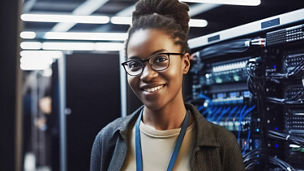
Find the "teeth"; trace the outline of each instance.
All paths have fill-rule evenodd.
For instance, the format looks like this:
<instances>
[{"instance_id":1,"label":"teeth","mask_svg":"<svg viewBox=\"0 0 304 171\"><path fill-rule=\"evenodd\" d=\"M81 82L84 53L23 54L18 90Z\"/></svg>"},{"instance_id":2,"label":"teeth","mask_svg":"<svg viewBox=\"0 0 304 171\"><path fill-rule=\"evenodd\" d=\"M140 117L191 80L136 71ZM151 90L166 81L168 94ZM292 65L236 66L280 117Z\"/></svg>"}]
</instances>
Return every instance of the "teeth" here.
<instances>
[{"instance_id":1,"label":"teeth","mask_svg":"<svg viewBox=\"0 0 304 171\"><path fill-rule=\"evenodd\" d=\"M151 88L147 88L143 90L145 91L150 92L152 92L156 91L162 88L164 86L162 85L160 86L155 87Z\"/></svg>"}]
</instances>

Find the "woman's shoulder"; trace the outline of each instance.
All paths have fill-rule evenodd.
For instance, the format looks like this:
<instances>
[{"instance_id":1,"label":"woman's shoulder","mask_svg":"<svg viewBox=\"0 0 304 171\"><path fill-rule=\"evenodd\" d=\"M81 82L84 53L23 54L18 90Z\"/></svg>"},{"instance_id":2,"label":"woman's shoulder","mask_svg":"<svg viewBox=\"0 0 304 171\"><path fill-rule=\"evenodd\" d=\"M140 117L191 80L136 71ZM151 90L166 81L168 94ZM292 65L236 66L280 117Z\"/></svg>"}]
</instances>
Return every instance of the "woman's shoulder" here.
<instances>
[{"instance_id":1,"label":"woman's shoulder","mask_svg":"<svg viewBox=\"0 0 304 171\"><path fill-rule=\"evenodd\" d=\"M136 120L136 116L137 116L141 107L139 108L129 115L122 117L117 118L108 124L99 131L96 137L97 139L113 137L115 134L120 133L126 132L128 128L132 125L131 123Z\"/></svg>"},{"instance_id":2,"label":"woman's shoulder","mask_svg":"<svg viewBox=\"0 0 304 171\"><path fill-rule=\"evenodd\" d=\"M226 129L226 128L223 127L208 121L208 123L213 131L213 132L216 137L216 138L218 141L224 143L222 144L226 144L228 139L228 142L232 142L230 141L236 142L236 139L234 134Z\"/></svg>"},{"instance_id":3,"label":"woman's shoulder","mask_svg":"<svg viewBox=\"0 0 304 171\"><path fill-rule=\"evenodd\" d=\"M129 116L121 117L117 118L108 124L104 127L98 132L97 137L107 137L115 134L115 132L120 131L128 128L128 123L129 123L133 116L134 115L127 115Z\"/></svg>"}]
</instances>

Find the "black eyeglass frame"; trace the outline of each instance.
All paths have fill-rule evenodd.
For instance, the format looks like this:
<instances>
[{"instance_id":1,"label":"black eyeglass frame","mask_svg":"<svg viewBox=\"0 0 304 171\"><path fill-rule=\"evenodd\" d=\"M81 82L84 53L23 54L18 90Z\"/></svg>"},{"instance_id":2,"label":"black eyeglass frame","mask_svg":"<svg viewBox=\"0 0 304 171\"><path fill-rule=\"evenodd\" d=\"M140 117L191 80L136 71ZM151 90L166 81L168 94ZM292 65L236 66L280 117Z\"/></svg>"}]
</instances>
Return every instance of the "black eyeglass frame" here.
<instances>
[{"instance_id":1,"label":"black eyeglass frame","mask_svg":"<svg viewBox=\"0 0 304 171\"><path fill-rule=\"evenodd\" d=\"M157 53L152 55L146 59L142 60L143 59L134 59L126 61L120 64L123 66L123 67L126 73L131 76L137 76L141 74L143 72L145 65L146 62L149 62L150 59L158 55L162 55L163 54L168 55L169 62L167 67L163 69L159 70L157 70L153 69L152 64L149 63L150 66L152 70L157 71L162 71L167 69L170 65L170 55L183 55L186 53L173 53L167 52L169 53ZM141 62L143 67L141 67L141 72L137 74L133 75L129 73L125 67L128 62L133 61L135 61L133 60L139 61Z\"/></svg>"}]
</instances>

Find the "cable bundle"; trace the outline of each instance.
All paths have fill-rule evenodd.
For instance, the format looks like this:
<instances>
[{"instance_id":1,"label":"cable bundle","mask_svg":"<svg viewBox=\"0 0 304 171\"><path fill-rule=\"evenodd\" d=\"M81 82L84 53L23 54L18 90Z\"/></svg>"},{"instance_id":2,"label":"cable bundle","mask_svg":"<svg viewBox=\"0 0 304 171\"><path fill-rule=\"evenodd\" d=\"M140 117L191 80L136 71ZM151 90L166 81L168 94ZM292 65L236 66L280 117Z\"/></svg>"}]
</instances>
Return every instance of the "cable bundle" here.
<instances>
[{"instance_id":1,"label":"cable bundle","mask_svg":"<svg viewBox=\"0 0 304 171\"><path fill-rule=\"evenodd\" d=\"M285 79L289 78L298 74L302 71L304 71L304 60L300 62L299 65L298 65L290 71L286 73L282 74L283 73L271 73L268 75L267 76L272 78L275 79Z\"/></svg>"},{"instance_id":2,"label":"cable bundle","mask_svg":"<svg viewBox=\"0 0 304 171\"><path fill-rule=\"evenodd\" d=\"M279 83L278 79L288 78L297 74L301 71L304 70L304 61L301 61L301 63L291 71L285 74L277 73L271 74L267 76L263 76L258 72L261 64L259 63L257 58L257 60L249 60L246 64L246 69L247 73L249 76L247 80L247 84L250 92L254 95L257 95L258 93L262 93L263 95L264 87L262 84L262 79L269 80L276 83ZM265 98L270 102L271 102L279 104L304 104L304 90L303 88L301 92L300 90L297 94L290 98L286 99L285 98L267 97ZM303 77L304 79L304 74Z\"/></svg>"},{"instance_id":3,"label":"cable bundle","mask_svg":"<svg viewBox=\"0 0 304 171\"><path fill-rule=\"evenodd\" d=\"M257 72L260 64L258 61L254 60L249 60L246 64L246 70L248 75L253 78L258 79L264 79L269 80L275 82L280 82L276 79L287 79L298 74L302 71L304 71L304 60L302 61L295 67L290 71L286 73L266 73L266 76L259 76L254 72Z\"/></svg>"},{"instance_id":4,"label":"cable bundle","mask_svg":"<svg viewBox=\"0 0 304 171\"><path fill-rule=\"evenodd\" d=\"M256 150L251 151L245 154L243 157L245 168L247 170L251 169L252 168L258 163L259 163L262 158L266 159L265 158L265 155L261 153L261 151L256 149ZM297 171L291 165L284 161L276 157L269 156L268 159L270 163L281 168L282 169L288 171Z\"/></svg>"},{"instance_id":5,"label":"cable bundle","mask_svg":"<svg viewBox=\"0 0 304 171\"><path fill-rule=\"evenodd\" d=\"M290 165L284 161L283 161L280 159L276 157L269 157L270 164L271 163L277 166L278 166L282 169L288 171L296 171L296 169L295 169Z\"/></svg>"},{"instance_id":6,"label":"cable bundle","mask_svg":"<svg viewBox=\"0 0 304 171\"><path fill-rule=\"evenodd\" d=\"M268 136L273 138L282 140L286 141L290 141L294 143L299 145L304 146L304 138L302 137L291 135L290 134L280 133L275 131L269 130L268 132Z\"/></svg>"},{"instance_id":7,"label":"cable bundle","mask_svg":"<svg viewBox=\"0 0 304 171\"><path fill-rule=\"evenodd\" d=\"M260 151L258 150L253 150L249 152L244 155L243 156L244 163L245 167L246 170L250 169L258 163L260 159L261 155L260 156Z\"/></svg>"},{"instance_id":8,"label":"cable bundle","mask_svg":"<svg viewBox=\"0 0 304 171\"><path fill-rule=\"evenodd\" d=\"M251 59L247 62L245 66L247 74L248 74L247 85L250 92L255 96L256 96L259 94L264 94L263 92L264 90L263 81L260 80L266 79L260 71L262 70L261 68L262 66L260 60L260 58L254 58L256 59Z\"/></svg>"},{"instance_id":9,"label":"cable bundle","mask_svg":"<svg viewBox=\"0 0 304 171\"><path fill-rule=\"evenodd\" d=\"M271 102L279 104L293 104L291 105L300 104L304 104L304 99L300 99L302 96L303 98L304 92L304 91L301 91L297 93L298 94L293 97L289 99L284 99L273 97L267 97L267 99L270 103ZM296 99L297 98L299 99Z\"/></svg>"}]
</instances>

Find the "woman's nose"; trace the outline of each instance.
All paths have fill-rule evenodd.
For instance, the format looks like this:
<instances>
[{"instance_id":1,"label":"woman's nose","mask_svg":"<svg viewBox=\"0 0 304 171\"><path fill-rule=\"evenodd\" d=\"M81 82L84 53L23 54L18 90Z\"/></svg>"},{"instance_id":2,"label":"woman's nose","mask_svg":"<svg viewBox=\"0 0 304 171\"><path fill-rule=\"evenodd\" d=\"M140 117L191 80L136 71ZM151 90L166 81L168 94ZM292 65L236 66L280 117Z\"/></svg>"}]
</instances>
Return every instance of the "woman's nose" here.
<instances>
[{"instance_id":1,"label":"woman's nose","mask_svg":"<svg viewBox=\"0 0 304 171\"><path fill-rule=\"evenodd\" d=\"M144 67L142 73L140 77L140 79L148 81L149 80L158 76L158 72L153 70L151 67L151 66L148 62Z\"/></svg>"}]
</instances>

